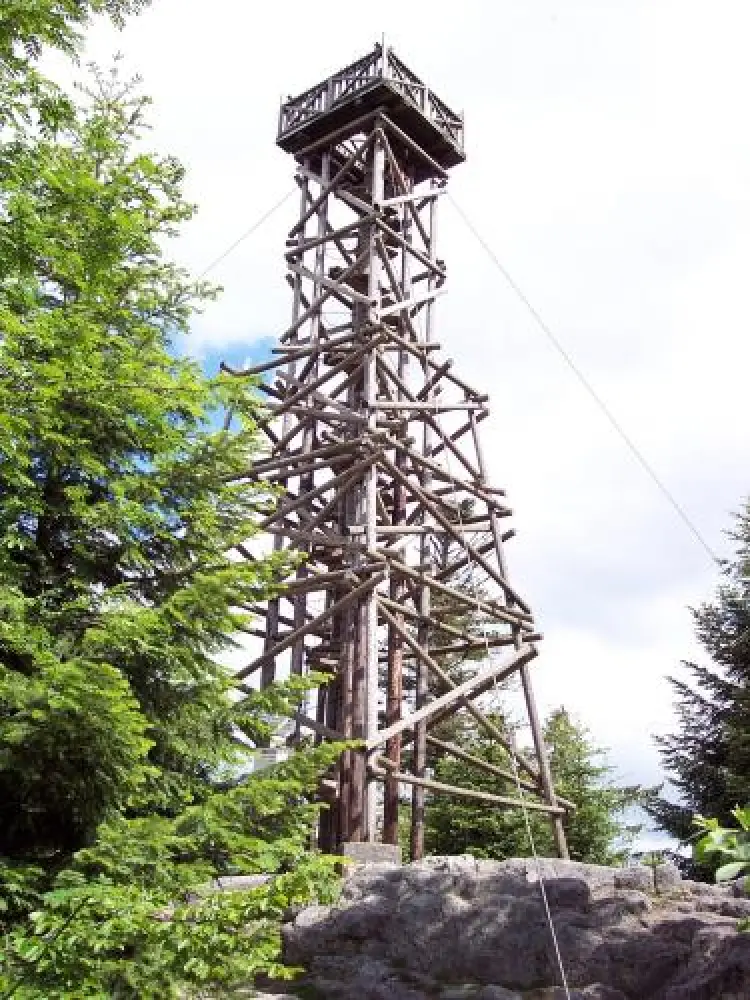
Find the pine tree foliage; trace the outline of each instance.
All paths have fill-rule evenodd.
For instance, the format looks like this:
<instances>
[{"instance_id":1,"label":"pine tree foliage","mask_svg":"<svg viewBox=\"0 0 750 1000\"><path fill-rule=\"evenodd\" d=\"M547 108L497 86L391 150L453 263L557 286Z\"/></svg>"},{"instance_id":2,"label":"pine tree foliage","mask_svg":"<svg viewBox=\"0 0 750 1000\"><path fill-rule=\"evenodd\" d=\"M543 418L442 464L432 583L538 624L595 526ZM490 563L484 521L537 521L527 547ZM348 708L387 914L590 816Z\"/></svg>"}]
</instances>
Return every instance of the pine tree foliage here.
<instances>
[{"instance_id":1,"label":"pine tree foliage","mask_svg":"<svg viewBox=\"0 0 750 1000\"><path fill-rule=\"evenodd\" d=\"M645 792L636 786L621 786L612 781L612 768L607 764L603 751L596 747L587 731L562 708L550 713L545 725L545 739L550 755L550 763L556 790L577 805L577 811L566 820L566 834L572 860L614 865L626 856L629 844L638 829L628 823L627 811L642 802ZM529 856L532 851L523 811L495 808L466 799L436 796L431 799L427 812L427 841L431 854L471 854L478 857L497 859ZM503 785L502 779L447 754L437 761L435 778L446 783L517 797L517 789L512 781ZM478 758L512 773L512 764L506 751L480 729L475 728L470 739L462 743L462 748ZM556 852L549 822L541 813L530 810L528 814L535 848L540 856L555 856ZM499 716L492 719L502 729L505 721Z\"/></svg>"},{"instance_id":2,"label":"pine tree foliage","mask_svg":"<svg viewBox=\"0 0 750 1000\"><path fill-rule=\"evenodd\" d=\"M550 764L557 791L576 804L576 809L566 821L566 831L572 860L603 864L618 864L626 857L631 844L641 827L632 824L632 810L645 802L651 792L636 785L620 785L613 780L613 769L606 760L606 753L594 743L589 732L564 709L558 709L549 716L545 728L545 741L550 748ZM549 827L545 823L545 835Z\"/></svg>"},{"instance_id":3,"label":"pine tree foliage","mask_svg":"<svg viewBox=\"0 0 750 1000\"><path fill-rule=\"evenodd\" d=\"M679 794L680 804L665 798L655 799L649 809L661 827L680 840L685 840L694 834L693 818L696 813L715 818L723 825L731 824L733 809L750 801L750 505L736 517L735 529L729 534L736 546L735 557L724 565L724 580L712 602L708 602L693 611L697 638L710 659L709 666L685 661L683 665L688 677L670 678L676 696L677 732L657 739L665 770Z\"/></svg>"},{"instance_id":4,"label":"pine tree foliage","mask_svg":"<svg viewBox=\"0 0 750 1000\"><path fill-rule=\"evenodd\" d=\"M0 98L5 126L0 136L0 935L0 994L16 998L183 997L211 988L215 994L277 960L280 915L289 904L332 892L332 861L309 853L308 839L314 812L310 794L340 747L311 748L271 771L249 775L248 745L266 743L272 716L288 713L301 697L302 681L238 699L217 659L248 624L247 607L276 589L291 567L281 554L251 563L231 560L229 549L254 535L257 515L271 499L243 478L259 446L255 424L259 404L251 386L229 377L206 378L195 363L175 355L174 342L212 291L169 262L163 247L194 211L181 195L183 169L174 159L146 152L146 101L116 73L97 73L76 101L39 77L33 60L44 43L74 52L77 31L99 9L121 16L138 3L21 0L4 5L0 19ZM253 891L224 895L208 891L218 875L256 872L276 876ZM65 113L51 116L40 97L53 96ZM227 430L217 416L235 414Z\"/></svg>"},{"instance_id":5,"label":"pine tree foliage","mask_svg":"<svg viewBox=\"0 0 750 1000\"><path fill-rule=\"evenodd\" d=\"M252 394L239 397L234 384L205 380L193 362L174 358L168 348L173 335L186 331L194 301L205 293L161 257L157 241L192 213L178 196L182 170L175 162L129 151L141 131L143 104L113 77L98 76L90 105L76 125L54 139L39 138L13 150L0 168L5 217L0 228L2 347L0 553L4 605L3 660L9 674L4 695L11 721L0 791L0 847L8 854L25 851L30 843L63 854L84 845L109 807L121 807L144 782L136 764L149 741L149 759L162 769L142 807L180 808L224 755L226 681L213 658L243 621L236 609L258 598L282 567L271 560L247 567L220 553L253 534L255 511L264 498L241 479L255 448ZM235 433L212 428L210 411L231 403L241 424ZM59 788L53 778L62 755L67 773Z\"/></svg>"}]
</instances>

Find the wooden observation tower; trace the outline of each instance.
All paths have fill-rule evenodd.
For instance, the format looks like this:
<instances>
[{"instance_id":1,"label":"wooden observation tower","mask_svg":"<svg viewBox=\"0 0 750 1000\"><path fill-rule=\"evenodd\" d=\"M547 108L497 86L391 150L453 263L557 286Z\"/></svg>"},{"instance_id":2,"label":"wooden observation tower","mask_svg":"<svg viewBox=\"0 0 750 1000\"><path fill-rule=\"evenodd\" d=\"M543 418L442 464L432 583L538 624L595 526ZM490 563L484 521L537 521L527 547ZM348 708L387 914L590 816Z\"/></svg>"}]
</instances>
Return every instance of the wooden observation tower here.
<instances>
[{"instance_id":1,"label":"wooden observation tower","mask_svg":"<svg viewBox=\"0 0 750 1000\"><path fill-rule=\"evenodd\" d=\"M399 793L411 788L411 855L422 856L425 794L475 795L492 807L525 807L549 814L561 856L567 854L561 818L571 804L555 797L528 673L538 639L529 605L511 584L505 557L509 514L503 491L490 484L479 437L489 397L463 381L435 340L436 301L445 292L446 268L437 247L437 219L450 168L463 162L463 121L386 47L378 45L368 55L281 106L277 145L295 157L300 210L287 239L286 256L293 314L274 351L275 359L251 371L265 374L270 417L262 427L270 442L268 454L255 464L252 475L284 488L276 511L261 524L278 549L294 549L307 555L283 596L264 605L263 650L238 676L259 676L262 686L289 672L321 671L331 675L312 708L301 706L296 726L321 739L358 739L364 749L344 753L334 777L324 783L330 805L321 822L320 843L328 851L359 841L398 843ZM463 752L438 735L447 718L464 711L508 750L514 768L488 767L497 779L497 794L450 787L429 779L428 752ZM521 687L535 753L527 757L517 749L511 734L485 715L482 697L497 685L515 680Z\"/></svg>"}]
</instances>

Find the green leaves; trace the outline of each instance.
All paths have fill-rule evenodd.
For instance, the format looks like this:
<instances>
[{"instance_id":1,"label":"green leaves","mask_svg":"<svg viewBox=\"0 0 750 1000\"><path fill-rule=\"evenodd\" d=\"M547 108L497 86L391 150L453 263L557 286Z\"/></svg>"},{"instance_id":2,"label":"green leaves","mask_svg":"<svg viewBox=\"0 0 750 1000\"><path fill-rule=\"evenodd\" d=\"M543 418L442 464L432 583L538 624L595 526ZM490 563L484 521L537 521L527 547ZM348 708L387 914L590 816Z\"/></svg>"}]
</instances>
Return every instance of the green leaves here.
<instances>
[{"instance_id":1,"label":"green leaves","mask_svg":"<svg viewBox=\"0 0 750 1000\"><path fill-rule=\"evenodd\" d=\"M719 882L734 879L746 871L750 862L750 853L745 861L729 863L718 868L715 873L716 881Z\"/></svg>"},{"instance_id":2,"label":"green leaves","mask_svg":"<svg viewBox=\"0 0 750 1000\"><path fill-rule=\"evenodd\" d=\"M10 0L0 12L0 880L0 994L20 998L181 997L209 989L215 994L278 963L280 916L289 905L332 895L334 861L308 851L318 781L343 748L313 747L262 773L253 773L251 750L272 740L275 717L292 712L316 678L301 679L239 699L218 657L234 649L252 625L247 607L278 590L293 563L283 552L242 564L231 557L231 548L255 535L258 512L274 497L246 480L259 446L256 429L260 405L251 382L223 375L207 379L195 363L173 353L174 337L188 333L194 312L215 292L167 260L163 247L195 209L182 198L183 167L172 158L148 153L144 140L146 101L132 83L96 70L76 103L39 76L33 65L40 47L51 44L71 53L91 13L106 11L116 18L141 5L135 0ZM249 873L272 875L266 884L245 893L214 893L216 877ZM226 410L233 413L230 429L220 430Z\"/></svg>"},{"instance_id":3,"label":"green leaves","mask_svg":"<svg viewBox=\"0 0 750 1000\"><path fill-rule=\"evenodd\" d=\"M267 497L243 479L257 447L254 418L258 405L250 384L204 376L193 362L173 356L169 343L176 332L187 332L200 288L162 256L163 237L193 212L180 196L182 170L174 160L132 149L141 139L145 101L116 74L95 74L87 103L56 138L21 136L0 155L0 188L4 210L0 217L0 414L0 599L15 606L16 625L5 636L0 712L5 721L5 770L0 769L0 790L13 811L25 800L30 824L50 826L43 839L48 850L52 828L60 828L60 851L84 844L111 808L137 797L140 808L180 809L200 795L210 773L235 757L226 678L214 659L247 623L242 608L262 597L289 568L283 555L251 565L231 561L226 552L255 532L256 509ZM213 416L230 401L238 418L232 431L217 430ZM51 788L19 780L20 773L44 775ZM37 841L28 824L22 827L32 855ZM65 773L66 792L56 793L56 775ZM46 824L51 809L60 822Z\"/></svg>"},{"instance_id":4,"label":"green leaves","mask_svg":"<svg viewBox=\"0 0 750 1000\"><path fill-rule=\"evenodd\" d=\"M4 61L21 60L24 56L31 61L39 56L44 45L59 49L72 55L80 42L79 29L87 25L93 14L106 13L120 25L127 14L134 13L148 5L149 0L5 0L0 15L0 58Z\"/></svg>"},{"instance_id":5,"label":"green leaves","mask_svg":"<svg viewBox=\"0 0 750 1000\"><path fill-rule=\"evenodd\" d=\"M166 903L155 889L107 884L60 890L47 894L45 909L33 915L34 936L11 935L5 963L6 975L16 963L28 973L14 982L15 996L26 998L132 997L146 1000L201 995L220 996L237 984L248 983L257 972L264 971L281 978L294 973L279 963L280 923L286 909L315 897L330 901L331 870L335 860L311 857L302 860L293 873L281 874L255 889L231 892L207 891L188 902ZM14 980L5 978L0 964L0 985L6 987Z\"/></svg>"},{"instance_id":6,"label":"green leaves","mask_svg":"<svg viewBox=\"0 0 750 1000\"><path fill-rule=\"evenodd\" d=\"M326 746L208 797L200 807L189 808L173 819L153 815L135 819L116 818L99 829L95 844L78 852L44 895L33 894L30 874L25 881L0 868L5 898L18 909L36 904L28 926L10 923L4 962L0 967L0 985L17 989L20 997L175 997L210 986L213 996L262 970L279 975L291 972L279 965L280 925L283 914L291 906L317 899L329 903L336 895L335 867L340 859L310 853L306 843L317 806L304 805L322 768L331 763L341 748ZM256 872L276 876L250 890L218 893L212 882L217 875Z\"/></svg>"},{"instance_id":7,"label":"green leaves","mask_svg":"<svg viewBox=\"0 0 750 1000\"><path fill-rule=\"evenodd\" d=\"M737 828L730 828L722 826L717 818L694 817L694 825L702 834L693 846L693 858L697 863L715 869L714 875L717 882L726 881L736 878L750 870L750 807L732 809L732 815L737 824Z\"/></svg>"},{"instance_id":8,"label":"green leaves","mask_svg":"<svg viewBox=\"0 0 750 1000\"><path fill-rule=\"evenodd\" d=\"M54 135L74 118L74 107L68 96L37 69L44 49L58 49L74 59L79 51L82 39L81 31L96 14L107 14L119 27L128 13L136 13L147 6L151 0L4 0L0 9L0 128L10 127L22 134L27 130L38 130L46 136Z\"/></svg>"}]
</instances>

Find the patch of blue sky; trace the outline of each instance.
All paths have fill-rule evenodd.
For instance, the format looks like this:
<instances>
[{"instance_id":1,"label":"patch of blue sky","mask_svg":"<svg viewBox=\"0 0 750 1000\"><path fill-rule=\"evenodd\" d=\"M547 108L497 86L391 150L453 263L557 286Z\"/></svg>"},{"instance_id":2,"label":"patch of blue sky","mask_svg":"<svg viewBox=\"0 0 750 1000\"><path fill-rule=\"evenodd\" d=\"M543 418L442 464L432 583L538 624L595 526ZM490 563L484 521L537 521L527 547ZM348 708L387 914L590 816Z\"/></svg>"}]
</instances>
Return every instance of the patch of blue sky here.
<instances>
[{"instance_id":1,"label":"patch of blue sky","mask_svg":"<svg viewBox=\"0 0 750 1000\"><path fill-rule=\"evenodd\" d=\"M232 341L223 346L215 346L200 342L194 351L190 338L186 336L177 336L172 343L172 348L177 355L190 357L199 362L207 375L216 375L222 360L234 368L242 368L263 363L272 357L271 351L276 343L275 338L268 336L254 339L247 344Z\"/></svg>"},{"instance_id":2,"label":"patch of blue sky","mask_svg":"<svg viewBox=\"0 0 750 1000\"><path fill-rule=\"evenodd\" d=\"M218 347L211 347L203 353L199 359L207 375L216 375L222 361L233 368L240 369L264 363L272 358L271 350L276 344L276 340L271 337L264 337L247 345L234 343L228 345L224 348Z\"/></svg>"},{"instance_id":3,"label":"patch of blue sky","mask_svg":"<svg viewBox=\"0 0 750 1000\"><path fill-rule=\"evenodd\" d=\"M199 363L207 376L218 375L222 361L235 370L241 370L266 362L272 358L272 348L277 344L274 337L265 337L254 340L247 344L234 342L221 346L209 346L204 343L200 344L198 351L192 351L190 337L180 336L173 339L171 347L176 355L191 358ZM224 421L224 411L217 411L211 415L211 426L218 429ZM264 380L269 376L263 375Z\"/></svg>"}]
</instances>

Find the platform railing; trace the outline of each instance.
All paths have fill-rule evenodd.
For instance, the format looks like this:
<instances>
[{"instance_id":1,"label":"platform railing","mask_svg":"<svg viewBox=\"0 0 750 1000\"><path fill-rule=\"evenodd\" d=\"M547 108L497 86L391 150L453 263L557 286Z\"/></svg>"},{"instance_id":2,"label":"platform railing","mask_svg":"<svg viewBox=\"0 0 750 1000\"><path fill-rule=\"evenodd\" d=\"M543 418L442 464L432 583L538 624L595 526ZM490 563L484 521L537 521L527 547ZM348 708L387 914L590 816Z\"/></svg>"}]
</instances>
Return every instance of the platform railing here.
<instances>
[{"instance_id":1,"label":"platform railing","mask_svg":"<svg viewBox=\"0 0 750 1000\"><path fill-rule=\"evenodd\" d=\"M382 47L378 44L373 51L297 97L282 103L279 124L279 139L344 103L358 93L380 80L386 80L390 86L411 103L459 149L463 148L464 117L454 112L429 89L390 49L386 48L384 59Z\"/></svg>"},{"instance_id":2,"label":"platform railing","mask_svg":"<svg viewBox=\"0 0 750 1000\"><path fill-rule=\"evenodd\" d=\"M427 113L429 91L422 81L388 49L386 69L386 77L401 93L412 101L423 113Z\"/></svg>"}]
</instances>

